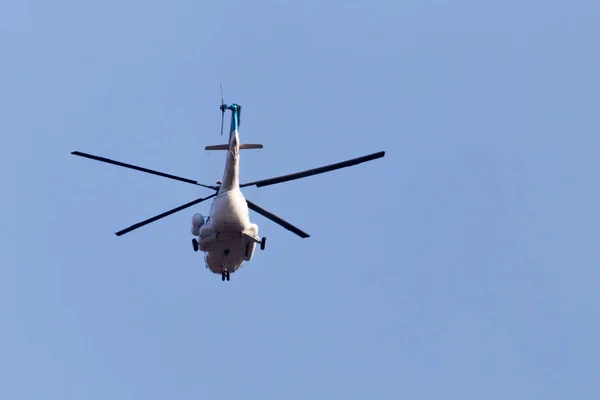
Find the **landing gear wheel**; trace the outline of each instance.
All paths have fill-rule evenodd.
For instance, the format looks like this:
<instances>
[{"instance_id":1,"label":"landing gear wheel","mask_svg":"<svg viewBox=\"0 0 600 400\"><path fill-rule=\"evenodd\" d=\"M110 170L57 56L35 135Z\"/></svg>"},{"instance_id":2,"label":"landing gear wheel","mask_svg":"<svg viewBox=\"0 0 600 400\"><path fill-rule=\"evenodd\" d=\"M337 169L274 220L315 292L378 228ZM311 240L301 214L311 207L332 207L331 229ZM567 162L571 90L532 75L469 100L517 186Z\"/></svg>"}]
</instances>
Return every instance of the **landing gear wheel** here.
<instances>
[{"instance_id":1,"label":"landing gear wheel","mask_svg":"<svg viewBox=\"0 0 600 400\"><path fill-rule=\"evenodd\" d=\"M195 239L192 239L193 249L196 253L198 250L198 243L196 239L194 238Z\"/></svg>"},{"instance_id":2,"label":"landing gear wheel","mask_svg":"<svg viewBox=\"0 0 600 400\"><path fill-rule=\"evenodd\" d=\"M230 273L228 270L226 273L226 280L229 281L230 281Z\"/></svg>"},{"instance_id":3,"label":"landing gear wheel","mask_svg":"<svg viewBox=\"0 0 600 400\"><path fill-rule=\"evenodd\" d=\"M222 272L222 281L225 281L225 272Z\"/></svg>"},{"instance_id":4,"label":"landing gear wheel","mask_svg":"<svg viewBox=\"0 0 600 400\"><path fill-rule=\"evenodd\" d=\"M260 246L261 250L264 250L266 245L266 237L263 237L261 241Z\"/></svg>"}]
</instances>

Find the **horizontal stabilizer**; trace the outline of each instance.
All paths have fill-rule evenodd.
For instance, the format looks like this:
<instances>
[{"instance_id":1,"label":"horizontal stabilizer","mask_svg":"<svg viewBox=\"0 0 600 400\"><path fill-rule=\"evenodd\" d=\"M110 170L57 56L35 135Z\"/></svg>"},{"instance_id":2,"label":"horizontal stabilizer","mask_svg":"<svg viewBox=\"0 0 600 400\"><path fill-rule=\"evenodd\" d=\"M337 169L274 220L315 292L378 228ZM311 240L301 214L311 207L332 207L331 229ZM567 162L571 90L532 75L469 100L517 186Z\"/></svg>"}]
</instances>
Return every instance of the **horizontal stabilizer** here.
<instances>
[{"instance_id":1,"label":"horizontal stabilizer","mask_svg":"<svg viewBox=\"0 0 600 400\"><path fill-rule=\"evenodd\" d=\"M240 144L240 147L239 145L240 150L249 149L262 149L264 145L260 144ZM228 144L224 144L222 145L215 145L207 146L206 145L205 150L226 150L230 149Z\"/></svg>"},{"instance_id":2,"label":"horizontal stabilizer","mask_svg":"<svg viewBox=\"0 0 600 400\"><path fill-rule=\"evenodd\" d=\"M263 145L261 144L240 144L240 149L262 149L263 147Z\"/></svg>"}]
</instances>

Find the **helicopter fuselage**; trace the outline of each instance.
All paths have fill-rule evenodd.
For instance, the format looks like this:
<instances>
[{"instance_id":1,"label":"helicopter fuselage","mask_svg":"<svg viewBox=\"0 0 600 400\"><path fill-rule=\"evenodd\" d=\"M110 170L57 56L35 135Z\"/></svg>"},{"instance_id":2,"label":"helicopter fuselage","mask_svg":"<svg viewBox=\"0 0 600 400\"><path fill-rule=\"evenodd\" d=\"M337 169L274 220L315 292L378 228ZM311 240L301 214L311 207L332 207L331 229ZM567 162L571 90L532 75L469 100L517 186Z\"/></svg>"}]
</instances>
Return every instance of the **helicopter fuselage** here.
<instances>
[{"instance_id":1,"label":"helicopter fuselage","mask_svg":"<svg viewBox=\"0 0 600 400\"><path fill-rule=\"evenodd\" d=\"M232 112L231 128L224 174L216 196L212 203L208 219L200 228L198 238L199 249L205 253L205 262L208 269L215 273L231 273L237 271L245 261L250 261L254 252L256 244L261 242L258 233L258 225L250 221L248 205L239 187L239 157L240 145L238 129L239 121L238 106L234 104L228 107Z\"/></svg>"},{"instance_id":2,"label":"helicopter fuselage","mask_svg":"<svg viewBox=\"0 0 600 400\"><path fill-rule=\"evenodd\" d=\"M244 197L239 188L224 191L218 194L212 204L210 214L206 223L200 228L199 241L199 249L205 252L205 259L206 267L215 273L232 272L237 271L245 261L250 261L254 252L256 243L260 242L258 235L258 226L250 222L248 208Z\"/></svg>"}]
</instances>

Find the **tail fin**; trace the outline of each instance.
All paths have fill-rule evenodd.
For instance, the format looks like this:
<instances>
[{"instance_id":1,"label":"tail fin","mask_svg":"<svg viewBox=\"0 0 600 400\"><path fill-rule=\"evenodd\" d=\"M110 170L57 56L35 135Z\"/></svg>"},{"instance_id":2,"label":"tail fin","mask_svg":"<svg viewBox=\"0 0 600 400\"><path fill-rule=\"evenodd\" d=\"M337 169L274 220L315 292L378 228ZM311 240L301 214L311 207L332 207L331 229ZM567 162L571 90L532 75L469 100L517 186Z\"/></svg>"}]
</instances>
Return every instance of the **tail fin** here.
<instances>
[{"instance_id":1,"label":"tail fin","mask_svg":"<svg viewBox=\"0 0 600 400\"><path fill-rule=\"evenodd\" d=\"M264 145L260 144L240 144L240 147L239 145L240 150L249 149L262 149ZM215 145L207 146L206 145L205 150L226 150L230 149L228 144L223 144L221 145Z\"/></svg>"}]
</instances>

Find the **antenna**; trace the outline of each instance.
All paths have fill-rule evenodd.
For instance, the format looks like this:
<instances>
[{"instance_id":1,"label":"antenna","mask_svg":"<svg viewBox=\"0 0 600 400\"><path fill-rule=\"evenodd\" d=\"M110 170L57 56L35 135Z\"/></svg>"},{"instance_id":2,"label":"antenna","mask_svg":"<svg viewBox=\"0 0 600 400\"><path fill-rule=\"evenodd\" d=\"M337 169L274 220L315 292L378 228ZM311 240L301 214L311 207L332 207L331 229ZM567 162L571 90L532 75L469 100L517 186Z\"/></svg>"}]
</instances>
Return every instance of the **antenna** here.
<instances>
[{"instance_id":1,"label":"antenna","mask_svg":"<svg viewBox=\"0 0 600 400\"><path fill-rule=\"evenodd\" d=\"M221 103L220 110L222 111L221 126L221 137L223 134L223 125L224 115L226 107L223 96L222 82L220 82L221 101Z\"/></svg>"}]
</instances>

